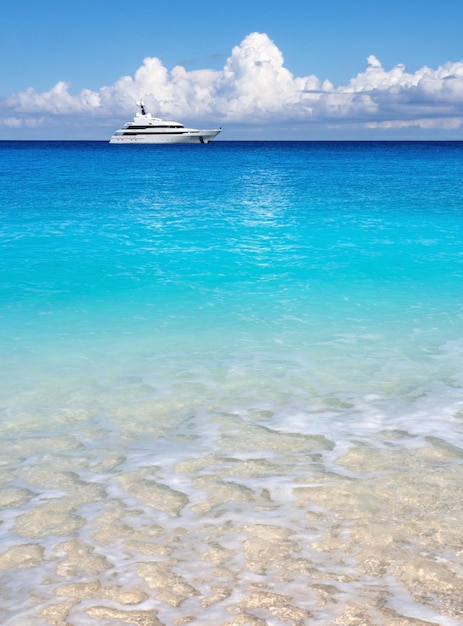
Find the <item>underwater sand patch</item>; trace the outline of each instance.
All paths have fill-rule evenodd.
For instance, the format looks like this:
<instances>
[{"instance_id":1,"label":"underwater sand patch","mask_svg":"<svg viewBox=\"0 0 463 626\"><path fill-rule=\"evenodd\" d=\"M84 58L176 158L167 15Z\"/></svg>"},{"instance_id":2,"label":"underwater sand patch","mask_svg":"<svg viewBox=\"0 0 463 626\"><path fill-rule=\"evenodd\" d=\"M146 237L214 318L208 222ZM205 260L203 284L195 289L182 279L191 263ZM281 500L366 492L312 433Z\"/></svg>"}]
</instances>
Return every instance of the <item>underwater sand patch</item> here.
<instances>
[{"instance_id":1,"label":"underwater sand patch","mask_svg":"<svg viewBox=\"0 0 463 626\"><path fill-rule=\"evenodd\" d=\"M271 429L258 423L249 423L233 415L233 418L223 417L219 420L221 424L221 435L220 446L225 450L253 452L261 453L265 450L282 454L296 454L309 453L315 450L333 450L336 444L323 435L310 435L286 433Z\"/></svg>"},{"instance_id":2,"label":"underwater sand patch","mask_svg":"<svg viewBox=\"0 0 463 626\"><path fill-rule=\"evenodd\" d=\"M304 620L309 619L312 615L310 611L294 606L294 599L288 596L270 592L261 591L253 593L242 601L240 605L248 609L258 609L266 611L273 617L287 623L302 624Z\"/></svg>"},{"instance_id":3,"label":"underwater sand patch","mask_svg":"<svg viewBox=\"0 0 463 626\"><path fill-rule=\"evenodd\" d=\"M237 462L228 461L226 466L222 470L221 475L225 477L228 476L233 476L245 478L258 478L274 476L280 476L284 475L285 470L278 464L270 462L266 459L262 458L255 458Z\"/></svg>"},{"instance_id":4,"label":"underwater sand patch","mask_svg":"<svg viewBox=\"0 0 463 626\"><path fill-rule=\"evenodd\" d=\"M142 509L128 509L120 500L112 500L107 504L105 512L94 520L93 525L94 529L93 536L96 540L105 545L112 543L121 539L145 541L153 540L163 536L165 531L159 526L153 523L138 527L136 526L137 518L144 519L145 513Z\"/></svg>"},{"instance_id":5,"label":"underwater sand patch","mask_svg":"<svg viewBox=\"0 0 463 626\"><path fill-rule=\"evenodd\" d=\"M207 492L206 500L191 507L192 511L198 516L207 514L214 508L233 502L251 502L256 500L256 495L253 490L243 485L233 482L223 481L219 479L214 475L209 475L205 476L201 476L195 479L194 483L197 488Z\"/></svg>"},{"instance_id":6,"label":"underwater sand patch","mask_svg":"<svg viewBox=\"0 0 463 626\"><path fill-rule=\"evenodd\" d=\"M282 527L270 525L249 525L242 528L247 532L248 537L243 544L244 554L246 559L247 567L252 571L261 575L265 575L269 568L286 569L286 563L291 560L293 553L298 550L298 546L296 542L289 538L292 534L290 530Z\"/></svg>"},{"instance_id":7,"label":"underwater sand patch","mask_svg":"<svg viewBox=\"0 0 463 626\"><path fill-rule=\"evenodd\" d=\"M114 566L105 556L95 553L94 547L79 539L75 539L61 544L57 546L57 551L63 551L67 554L67 558L58 565L56 570L58 575L63 576L76 576L74 577L89 576L99 574Z\"/></svg>"},{"instance_id":8,"label":"underwater sand patch","mask_svg":"<svg viewBox=\"0 0 463 626\"><path fill-rule=\"evenodd\" d=\"M19 568L27 568L39 566L43 563L43 555L44 551L42 547L37 544L30 543L26 544L22 544L11 547L0 555L0 569Z\"/></svg>"},{"instance_id":9,"label":"underwater sand patch","mask_svg":"<svg viewBox=\"0 0 463 626\"><path fill-rule=\"evenodd\" d=\"M211 589L212 593L208 596L201 599L201 604L205 609L217 603L227 599L231 596L233 590L228 587L224 587L212 586Z\"/></svg>"},{"instance_id":10,"label":"underwater sand patch","mask_svg":"<svg viewBox=\"0 0 463 626\"><path fill-rule=\"evenodd\" d=\"M85 520L75 513L75 503L67 498L58 498L38 506L18 516L15 524L14 529L19 535L31 538L35 538L44 537L50 535L68 535L74 532L80 528L85 524Z\"/></svg>"},{"instance_id":11,"label":"underwater sand patch","mask_svg":"<svg viewBox=\"0 0 463 626\"><path fill-rule=\"evenodd\" d=\"M450 567L446 564L435 560L430 554L428 558L421 555L415 554L410 558L394 564L393 572L406 587L412 596L419 602L434 609L440 613L456 619L461 619L463 615L463 579Z\"/></svg>"},{"instance_id":12,"label":"underwater sand patch","mask_svg":"<svg viewBox=\"0 0 463 626\"><path fill-rule=\"evenodd\" d=\"M166 626L158 620L156 612L152 610L148 611L128 611L102 606L97 606L86 609L86 612L90 617L98 619L105 619L107 618L116 620L120 623L129 624L137 626Z\"/></svg>"},{"instance_id":13,"label":"underwater sand patch","mask_svg":"<svg viewBox=\"0 0 463 626\"><path fill-rule=\"evenodd\" d=\"M123 455L115 454L104 459L97 461L92 467L92 471L98 473L102 473L111 472L126 461L127 457Z\"/></svg>"},{"instance_id":14,"label":"underwater sand patch","mask_svg":"<svg viewBox=\"0 0 463 626\"><path fill-rule=\"evenodd\" d=\"M267 621L263 619L247 613L241 613L240 615L231 621L225 622L223 626L268 626Z\"/></svg>"},{"instance_id":15,"label":"underwater sand patch","mask_svg":"<svg viewBox=\"0 0 463 626\"><path fill-rule=\"evenodd\" d=\"M92 582L90 583L73 583L60 586L55 591L56 595L61 596L66 596L75 598L79 600L83 600L96 597L109 599L124 605L136 605L146 600L149 596L141 589L126 589L120 586L103 587L99 582Z\"/></svg>"},{"instance_id":16,"label":"underwater sand patch","mask_svg":"<svg viewBox=\"0 0 463 626\"><path fill-rule=\"evenodd\" d=\"M387 599L384 598L381 593L375 594L373 591L371 599L367 602L347 600L343 608L343 613L332 622L337 626L366 626L372 624L384 626L438 626L438 623L434 621L425 621L418 618L413 618L405 616L386 606Z\"/></svg>"},{"instance_id":17,"label":"underwater sand patch","mask_svg":"<svg viewBox=\"0 0 463 626\"><path fill-rule=\"evenodd\" d=\"M106 489L101 485L86 482L80 479L76 473L71 471L61 471L57 469L55 465L38 465L23 470L23 477L28 484L35 487L40 487L44 489L52 489L61 491L72 497L76 503L93 502L103 500L106 496Z\"/></svg>"},{"instance_id":18,"label":"underwater sand patch","mask_svg":"<svg viewBox=\"0 0 463 626\"><path fill-rule=\"evenodd\" d=\"M201 471L210 466L215 466L220 463L220 459L214 455L207 455L203 457L197 457L177 462L174 466L174 471L181 473L195 473Z\"/></svg>"},{"instance_id":19,"label":"underwater sand patch","mask_svg":"<svg viewBox=\"0 0 463 626\"><path fill-rule=\"evenodd\" d=\"M183 493L173 489L162 483L160 483L153 479L148 479L137 473L132 473L119 476L118 479L122 487L133 497L137 499L143 504L175 516L179 515L181 511L189 502L188 497Z\"/></svg>"},{"instance_id":20,"label":"underwater sand patch","mask_svg":"<svg viewBox=\"0 0 463 626\"><path fill-rule=\"evenodd\" d=\"M82 444L73 437L65 436L51 437L36 437L22 438L16 442L10 442L8 448L8 453L12 455L15 453L23 458L27 457L31 457L42 454L48 454L52 450L55 452L65 452L82 448ZM42 423L39 419L36 423Z\"/></svg>"},{"instance_id":21,"label":"underwater sand patch","mask_svg":"<svg viewBox=\"0 0 463 626\"><path fill-rule=\"evenodd\" d=\"M215 566L223 566L226 562L231 560L235 556L236 552L230 549L224 547L216 542L211 542L208 549L202 553L201 558L202 560Z\"/></svg>"},{"instance_id":22,"label":"underwater sand patch","mask_svg":"<svg viewBox=\"0 0 463 626\"><path fill-rule=\"evenodd\" d=\"M294 487L293 492L296 500L294 504L298 507L308 507L312 506L321 507L334 513L341 518L346 519L352 519L373 516L382 510L384 506L384 500L375 491L371 489L369 482L358 480L345 481L340 479L339 484L327 484L320 486Z\"/></svg>"},{"instance_id":23,"label":"underwater sand patch","mask_svg":"<svg viewBox=\"0 0 463 626\"><path fill-rule=\"evenodd\" d=\"M186 581L183 577L172 572L168 565L164 563L139 563L136 568L139 576L147 583L150 588L154 590L158 600L174 607L178 607L187 599L200 593Z\"/></svg>"},{"instance_id":24,"label":"underwater sand patch","mask_svg":"<svg viewBox=\"0 0 463 626\"><path fill-rule=\"evenodd\" d=\"M67 626L70 624L67 620L70 611L76 604L75 600L69 600L64 602L53 604L47 606L39 612L39 617L42 617L47 620L50 626Z\"/></svg>"},{"instance_id":25,"label":"underwater sand patch","mask_svg":"<svg viewBox=\"0 0 463 626\"><path fill-rule=\"evenodd\" d=\"M152 542L132 539L130 540L124 540L124 545L126 549L139 554L143 554L149 556L163 557L170 556L175 549L175 545L169 545L162 542Z\"/></svg>"},{"instance_id":26,"label":"underwater sand patch","mask_svg":"<svg viewBox=\"0 0 463 626\"><path fill-rule=\"evenodd\" d=\"M16 471L8 469L2 469L4 470L0 470L0 486L3 486L16 479Z\"/></svg>"},{"instance_id":27,"label":"underwater sand patch","mask_svg":"<svg viewBox=\"0 0 463 626\"><path fill-rule=\"evenodd\" d=\"M31 498L33 494L28 490L20 488L15 488L11 487L9 488L5 488L0 490L0 508L13 507L17 507L24 504Z\"/></svg>"}]
</instances>

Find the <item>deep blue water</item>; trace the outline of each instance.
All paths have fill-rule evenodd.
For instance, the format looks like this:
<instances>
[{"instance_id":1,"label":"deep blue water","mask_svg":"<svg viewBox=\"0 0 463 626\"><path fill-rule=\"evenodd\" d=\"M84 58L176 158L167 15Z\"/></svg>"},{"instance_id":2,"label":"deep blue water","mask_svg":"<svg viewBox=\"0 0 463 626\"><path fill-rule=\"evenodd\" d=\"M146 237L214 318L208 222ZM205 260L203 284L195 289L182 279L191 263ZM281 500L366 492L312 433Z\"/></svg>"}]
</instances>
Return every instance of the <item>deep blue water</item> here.
<instances>
[{"instance_id":1,"label":"deep blue water","mask_svg":"<svg viewBox=\"0 0 463 626\"><path fill-rule=\"evenodd\" d=\"M213 485L204 487L205 473L233 476L232 468L251 459L270 459L281 468L276 475L250 474L241 486L256 492L267 487L274 501L270 522L304 530L304 515L287 509L301 481L313 471L300 464L317 457L322 476L363 472L350 457L357 448L375 455L394 451L381 468L394 493L407 459L421 451L438 450L435 458L453 468L441 485L454 499L458 489L453 465L462 450L463 378L461 363L463 344L463 142L214 142L206 146L116 146L98 142L0 142L0 423L6 448L4 489L29 490L8 513L7 546L39 543L50 555L32 568L38 585L43 585L61 554L56 545L77 536L103 551L95 538L102 510L116 500L124 503L124 515L137 505L150 518L154 505L141 487L151 457L165 484L189 500L181 510L159 507L165 534L182 524L193 534L191 517L206 491L211 512L218 497ZM51 540L41 528L49 518L36 517L34 530L18 531L39 502L63 498L68 488L51 479L34 482L20 472L26 467L72 474L88 484L119 484L120 493L107 492L98 505L84 501L88 525ZM454 625L452 612L413 597L413 584L393 570L413 600L383 584L408 616ZM238 510L223 500L220 516L232 512L235 536L224 543L240 555L240 527L250 518L261 525L258 508ZM170 613L155 595L140 604L170 623L185 613ZM203 613L188 600L189 611L203 624L225 624L227 613ZM334 607L300 623L331 623L341 609ZM410 492L427 489L419 482L421 461L410 469ZM36 620L35 603L23 588L24 619ZM135 577L134 556L121 555L117 568ZM432 549L451 564L455 554L443 544ZM333 567L330 585L344 576L328 559L322 567ZM282 594L301 600L279 578ZM89 573L71 576L73 584L93 578ZM177 469L194 460L204 459L185 473ZM386 520L390 502L386 500L378 518ZM107 465L110 476L91 468ZM352 525L337 511L337 523ZM232 576L244 577L245 565ZM173 526L166 513L178 516ZM299 443L314 438L309 448Z\"/></svg>"}]
</instances>

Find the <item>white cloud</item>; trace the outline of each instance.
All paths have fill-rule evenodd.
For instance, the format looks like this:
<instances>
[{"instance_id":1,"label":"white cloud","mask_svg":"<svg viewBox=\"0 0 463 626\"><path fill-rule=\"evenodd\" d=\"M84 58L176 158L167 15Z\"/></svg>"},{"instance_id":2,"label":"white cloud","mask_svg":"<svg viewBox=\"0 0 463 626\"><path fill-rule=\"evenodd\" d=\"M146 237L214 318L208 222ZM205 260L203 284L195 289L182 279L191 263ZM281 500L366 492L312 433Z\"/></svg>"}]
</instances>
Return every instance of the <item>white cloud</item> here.
<instances>
[{"instance_id":1,"label":"white cloud","mask_svg":"<svg viewBox=\"0 0 463 626\"><path fill-rule=\"evenodd\" d=\"M169 71L158 58L146 58L134 75L121 77L113 85L102 87L97 91L85 89L76 95L71 95L69 82L61 81L47 92L38 93L32 88L19 92L0 102L0 123L6 126L30 126L34 123L48 125L56 118L74 120L76 124L95 124L96 117L102 125L105 117L113 123L132 115L136 99L144 98L148 108L156 115L191 122L210 119L223 125L254 122L260 125L298 123L337 125L355 125L366 128L459 128L463 119L463 62L449 62L435 69L424 67L413 73L408 73L402 63L387 71L373 54L368 57L366 69L343 86L334 87L329 81L322 82L315 76L296 77L285 67L282 53L266 34L252 33L234 48L221 71L207 70L188 71L180 65Z\"/></svg>"},{"instance_id":2,"label":"white cloud","mask_svg":"<svg viewBox=\"0 0 463 626\"><path fill-rule=\"evenodd\" d=\"M43 123L44 119L40 117L28 118L9 117L5 117L2 121L5 126L11 128L17 128L26 127L31 128L39 126Z\"/></svg>"}]
</instances>

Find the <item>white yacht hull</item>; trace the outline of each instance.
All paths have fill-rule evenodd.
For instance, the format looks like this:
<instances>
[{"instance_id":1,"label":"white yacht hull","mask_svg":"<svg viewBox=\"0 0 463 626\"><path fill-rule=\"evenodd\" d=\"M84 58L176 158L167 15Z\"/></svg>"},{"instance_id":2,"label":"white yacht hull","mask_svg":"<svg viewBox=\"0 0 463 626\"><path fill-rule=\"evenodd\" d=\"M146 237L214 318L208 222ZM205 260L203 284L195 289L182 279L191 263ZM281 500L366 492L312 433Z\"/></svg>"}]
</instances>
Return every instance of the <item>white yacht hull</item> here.
<instances>
[{"instance_id":1,"label":"white yacht hull","mask_svg":"<svg viewBox=\"0 0 463 626\"><path fill-rule=\"evenodd\" d=\"M176 133L168 132L144 132L129 134L115 134L110 138L109 143L120 144L193 144L202 143L207 144L221 132L218 128L217 130L206 130Z\"/></svg>"}]
</instances>

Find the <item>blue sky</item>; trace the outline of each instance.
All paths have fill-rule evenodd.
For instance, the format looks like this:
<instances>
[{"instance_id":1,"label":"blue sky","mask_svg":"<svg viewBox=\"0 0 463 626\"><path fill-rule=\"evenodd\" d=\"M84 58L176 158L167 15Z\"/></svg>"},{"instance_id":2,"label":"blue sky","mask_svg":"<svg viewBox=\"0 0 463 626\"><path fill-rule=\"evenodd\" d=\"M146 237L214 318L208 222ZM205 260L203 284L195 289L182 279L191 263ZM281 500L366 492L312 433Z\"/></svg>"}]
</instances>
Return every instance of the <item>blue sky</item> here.
<instances>
[{"instance_id":1,"label":"blue sky","mask_svg":"<svg viewBox=\"0 0 463 626\"><path fill-rule=\"evenodd\" d=\"M463 1L375 0L237 0L225 3L218 0L127 1L123 0L3 0L0 4L0 138L103 139L133 115L135 98L143 97L154 114L191 124L223 127L222 139L398 139L463 139Z\"/></svg>"}]
</instances>

